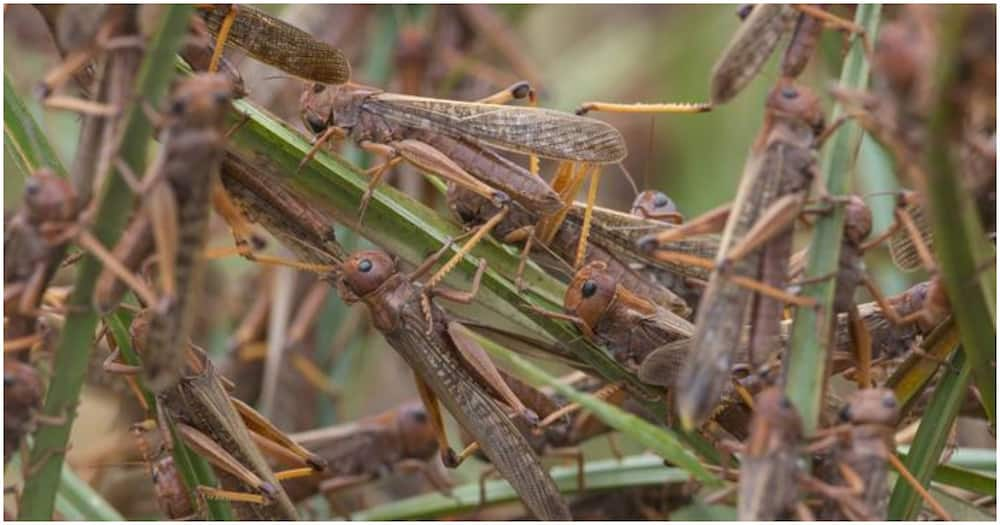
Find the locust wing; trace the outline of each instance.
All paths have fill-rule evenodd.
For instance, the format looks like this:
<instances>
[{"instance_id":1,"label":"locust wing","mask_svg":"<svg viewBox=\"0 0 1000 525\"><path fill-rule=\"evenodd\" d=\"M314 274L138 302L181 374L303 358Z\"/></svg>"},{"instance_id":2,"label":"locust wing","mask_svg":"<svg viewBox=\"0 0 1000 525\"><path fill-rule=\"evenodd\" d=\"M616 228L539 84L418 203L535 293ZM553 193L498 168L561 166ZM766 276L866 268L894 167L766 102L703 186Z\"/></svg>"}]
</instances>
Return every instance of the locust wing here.
<instances>
[{"instance_id":1,"label":"locust wing","mask_svg":"<svg viewBox=\"0 0 1000 525\"><path fill-rule=\"evenodd\" d=\"M365 109L383 118L410 127L437 132L472 143L523 154L531 154L551 159L602 164L619 162L625 158L627 151L622 135L613 127L602 121L548 109L453 101L384 93L366 99Z\"/></svg>"}]
</instances>

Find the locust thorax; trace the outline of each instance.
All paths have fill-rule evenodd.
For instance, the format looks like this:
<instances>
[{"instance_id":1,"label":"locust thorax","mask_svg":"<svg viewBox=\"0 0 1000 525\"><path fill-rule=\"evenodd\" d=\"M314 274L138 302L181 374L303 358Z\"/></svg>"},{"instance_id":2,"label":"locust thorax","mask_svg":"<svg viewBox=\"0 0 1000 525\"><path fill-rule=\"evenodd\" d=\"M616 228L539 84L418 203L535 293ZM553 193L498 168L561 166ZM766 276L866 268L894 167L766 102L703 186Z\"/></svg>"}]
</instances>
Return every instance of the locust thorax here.
<instances>
[{"instance_id":1,"label":"locust thorax","mask_svg":"<svg viewBox=\"0 0 1000 525\"><path fill-rule=\"evenodd\" d=\"M854 245L860 245L871 233L873 220L871 210L859 196L851 195L845 207L845 226L844 235L848 242Z\"/></svg>"},{"instance_id":2,"label":"locust thorax","mask_svg":"<svg viewBox=\"0 0 1000 525\"><path fill-rule=\"evenodd\" d=\"M436 436L428 414L421 403L409 403L399 408L396 419L397 431L401 441L403 457L425 459L429 458L437 453L438 449Z\"/></svg>"},{"instance_id":3,"label":"locust thorax","mask_svg":"<svg viewBox=\"0 0 1000 525\"><path fill-rule=\"evenodd\" d=\"M820 100L813 91L804 86L798 85L790 81L781 81L772 89L767 98L765 110L767 115L767 119L771 125L782 123L795 127L806 125L816 137L823 132L825 122Z\"/></svg>"},{"instance_id":4,"label":"locust thorax","mask_svg":"<svg viewBox=\"0 0 1000 525\"><path fill-rule=\"evenodd\" d=\"M749 448L748 453L757 454L780 449L790 444L798 442L802 434L802 426L800 417L790 401L778 387L770 387L761 392L755 400L754 409L754 415L750 425Z\"/></svg>"},{"instance_id":5,"label":"locust thorax","mask_svg":"<svg viewBox=\"0 0 1000 525\"><path fill-rule=\"evenodd\" d=\"M580 269L575 275L568 287L564 299L564 307L567 312L580 318L591 331L595 328L615 298L617 290L617 285L613 277L606 272L607 265L602 261L593 261Z\"/></svg>"},{"instance_id":6,"label":"locust thorax","mask_svg":"<svg viewBox=\"0 0 1000 525\"><path fill-rule=\"evenodd\" d=\"M675 204L665 193L654 190L645 190L637 195L633 202L631 210L632 215L644 218L679 224L683 222L683 217L679 212Z\"/></svg>"},{"instance_id":7,"label":"locust thorax","mask_svg":"<svg viewBox=\"0 0 1000 525\"><path fill-rule=\"evenodd\" d=\"M871 424L893 427L899 417L899 407L893 391L885 388L870 388L856 391L851 395L848 403L844 406L839 415L841 421L857 425Z\"/></svg>"},{"instance_id":8,"label":"locust thorax","mask_svg":"<svg viewBox=\"0 0 1000 525\"><path fill-rule=\"evenodd\" d=\"M341 264L341 290L347 292L358 299L362 299L376 291L391 277L397 273L395 262L387 253L375 250L368 250L354 253Z\"/></svg>"},{"instance_id":9,"label":"locust thorax","mask_svg":"<svg viewBox=\"0 0 1000 525\"><path fill-rule=\"evenodd\" d=\"M169 102L167 119L171 127L183 127L189 129L219 129L223 127L227 113L231 107L231 102L234 88L232 82L226 75L218 74L199 74L186 79L177 86Z\"/></svg>"},{"instance_id":10,"label":"locust thorax","mask_svg":"<svg viewBox=\"0 0 1000 525\"><path fill-rule=\"evenodd\" d=\"M43 168L36 171L25 183L24 194L25 213L29 224L37 227L47 222L68 222L72 220L76 210L76 194L68 180L55 174L51 170Z\"/></svg>"}]
</instances>

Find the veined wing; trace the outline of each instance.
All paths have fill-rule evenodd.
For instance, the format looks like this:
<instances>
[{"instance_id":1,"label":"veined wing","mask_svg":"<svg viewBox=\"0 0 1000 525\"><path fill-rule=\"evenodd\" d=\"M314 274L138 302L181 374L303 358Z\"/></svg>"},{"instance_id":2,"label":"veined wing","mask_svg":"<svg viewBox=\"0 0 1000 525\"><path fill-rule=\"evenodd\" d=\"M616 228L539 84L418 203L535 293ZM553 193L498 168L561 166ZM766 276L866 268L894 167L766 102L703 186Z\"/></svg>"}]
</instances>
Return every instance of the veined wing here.
<instances>
[{"instance_id":1,"label":"veined wing","mask_svg":"<svg viewBox=\"0 0 1000 525\"><path fill-rule=\"evenodd\" d=\"M739 28L713 68L711 83L711 98L713 104L721 104L736 96L760 70L784 35L792 26L799 13L792 7L784 4L762 4L756 6Z\"/></svg>"},{"instance_id":2,"label":"veined wing","mask_svg":"<svg viewBox=\"0 0 1000 525\"><path fill-rule=\"evenodd\" d=\"M627 151L623 137L615 128L602 121L549 109L462 102L383 93L370 97L365 103L365 108L382 117L406 126L438 132L474 143L523 154L532 154L552 159L602 164L619 162L625 158Z\"/></svg>"},{"instance_id":3,"label":"veined wing","mask_svg":"<svg viewBox=\"0 0 1000 525\"><path fill-rule=\"evenodd\" d=\"M351 71L350 64L342 51L281 20L246 4L237 7L223 6L213 6L201 10L201 15L212 34L217 35L228 10L236 8L237 12L228 36L226 44L243 50L258 60L301 78L326 84L342 84L350 79Z\"/></svg>"}]
</instances>

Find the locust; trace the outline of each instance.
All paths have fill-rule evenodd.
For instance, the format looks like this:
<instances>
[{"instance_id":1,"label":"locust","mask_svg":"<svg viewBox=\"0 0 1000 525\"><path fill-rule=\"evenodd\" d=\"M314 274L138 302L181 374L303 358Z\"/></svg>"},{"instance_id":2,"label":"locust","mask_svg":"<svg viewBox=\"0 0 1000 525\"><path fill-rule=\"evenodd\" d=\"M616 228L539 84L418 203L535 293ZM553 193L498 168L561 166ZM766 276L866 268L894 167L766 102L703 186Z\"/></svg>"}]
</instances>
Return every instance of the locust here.
<instances>
[{"instance_id":1,"label":"locust","mask_svg":"<svg viewBox=\"0 0 1000 525\"><path fill-rule=\"evenodd\" d=\"M69 182L46 168L38 171L26 181L22 209L5 223L4 232L4 315L6 319L4 349L8 351L29 347L38 337L34 337L37 310L48 282L56 271L55 267L65 250L68 239L59 233L71 222L77 219L79 209L75 192Z\"/></svg>"},{"instance_id":2,"label":"locust","mask_svg":"<svg viewBox=\"0 0 1000 525\"><path fill-rule=\"evenodd\" d=\"M801 421L794 407L778 388L772 387L760 392L755 401L750 433L740 465L738 502L737 513L740 521L764 521L781 519L797 508L801 516L809 511L803 511L804 504L800 500L799 482L801 474L797 461L802 435Z\"/></svg>"},{"instance_id":3,"label":"locust","mask_svg":"<svg viewBox=\"0 0 1000 525\"><path fill-rule=\"evenodd\" d=\"M23 444L24 437L33 430L37 416L36 412L40 410L44 391L42 381L37 369L26 363L5 356L3 364L4 386L4 465L6 465Z\"/></svg>"},{"instance_id":4,"label":"locust","mask_svg":"<svg viewBox=\"0 0 1000 525\"><path fill-rule=\"evenodd\" d=\"M470 301L473 295L440 288L422 290L414 281L431 269L435 256L409 275L398 273L393 260L383 252L364 251L353 254L340 265L338 288L342 298L348 302L363 301L368 307L375 326L415 372L419 392L431 418L446 465L454 465L457 459L447 443L437 403L439 398L460 424L474 436L504 478L508 480L528 509L540 519L569 519L568 510L552 480L542 468L538 459L507 414L488 394L487 387L497 393L518 418L536 418L510 390L499 376L484 350L475 343L460 324L451 320L442 309L429 300L429 294L453 300ZM473 292L478 285L478 278L473 281ZM486 269L481 264L478 276Z\"/></svg>"},{"instance_id":5,"label":"locust","mask_svg":"<svg viewBox=\"0 0 1000 525\"><path fill-rule=\"evenodd\" d=\"M326 461L328 468L318 477L286 481L285 486L293 500L298 501L318 492L331 498L336 492L383 478L394 472L421 472L438 491L449 492L448 482L435 470L433 460L439 455L438 442L429 416L420 401L411 401L377 414L347 423L307 431L291 435L291 439L312 450Z\"/></svg>"},{"instance_id":6,"label":"locust","mask_svg":"<svg viewBox=\"0 0 1000 525\"><path fill-rule=\"evenodd\" d=\"M888 472L890 464L900 474L900 478L910 484L940 518L950 522L952 518L936 499L916 480L895 454L895 429L900 417L900 407L892 390L885 388L867 388L854 391L839 413L840 426L830 429L829 437L814 444L812 449L830 448L821 469L830 485L850 488L857 498L827 501L821 511L820 520L879 520L887 517L890 486Z\"/></svg>"},{"instance_id":7,"label":"locust","mask_svg":"<svg viewBox=\"0 0 1000 525\"><path fill-rule=\"evenodd\" d=\"M766 106L765 124L751 150L736 199L730 208L714 265L703 260L685 256L684 261L696 260L713 271L698 308L695 333L691 346L691 358L686 364L678 385L677 408L683 425L690 428L704 420L717 401L728 379L734 349L738 347L745 317L750 310L751 333L749 355L752 365L754 353L769 349L778 330L783 301L805 307L811 303L781 290L787 279L792 223L802 210L815 170L814 143L823 126L823 117L818 99L810 90L781 81L770 93ZM639 242L645 250L670 240L681 230L700 221L696 220L682 227L650 236ZM670 256L669 250L659 250L657 256ZM707 219L718 222L718 214L710 214Z\"/></svg>"},{"instance_id":8,"label":"locust","mask_svg":"<svg viewBox=\"0 0 1000 525\"><path fill-rule=\"evenodd\" d=\"M295 510L264 457L262 451L287 459L294 458L301 467L278 475L285 477L308 475L325 467L323 460L296 444L248 406L230 397L226 390L224 381L205 354L191 345L184 345L185 372L173 387L156 395L156 419L139 424L145 428L158 426L168 448L173 447L172 428L185 444L215 466L225 490L212 487L196 487L199 494L209 498L227 499L237 502L237 511L243 516L254 519L295 519ZM149 355L148 339L157 313L145 308L133 321L131 328L132 343L142 357ZM143 369L114 362L118 353L113 353L104 366L112 373L134 374Z\"/></svg>"},{"instance_id":9,"label":"locust","mask_svg":"<svg viewBox=\"0 0 1000 525\"><path fill-rule=\"evenodd\" d=\"M814 52L818 38L818 33L824 24L859 36L870 57L870 46L864 30L853 23L826 12L822 6L809 5L763 4L755 6L734 35L713 68L711 78L710 97L713 105L724 104L737 95L758 73L778 45L789 32L794 33L781 63L781 74L784 80L792 80L800 74Z\"/></svg>"},{"instance_id":10,"label":"locust","mask_svg":"<svg viewBox=\"0 0 1000 525\"><path fill-rule=\"evenodd\" d=\"M615 249L616 244L608 245L606 241L616 235L614 230L607 228L607 233L594 233L593 242L587 242L583 260L589 261L600 260L606 264L606 271L616 276L623 285L682 316L690 315L690 308L684 300L668 287L659 284L630 267L623 254ZM573 259L582 237L583 209L575 205L551 238L534 251L534 259L549 271L558 275L567 273L571 268L567 261ZM534 244L536 226L540 219L539 215L531 212L515 202L506 214L492 228L492 234L505 243L525 243L525 251L530 250ZM452 186L447 193L449 206L454 214L468 228L478 228L497 215L498 208L487 201L461 188ZM593 221L591 232L606 231L601 225L602 209L594 208L597 219ZM522 258L522 265L513 280L523 286L520 276L526 258ZM653 229L661 228L665 225L653 223ZM619 240L617 244L625 243Z\"/></svg>"},{"instance_id":11,"label":"locust","mask_svg":"<svg viewBox=\"0 0 1000 525\"><path fill-rule=\"evenodd\" d=\"M225 119L230 107L233 86L226 76L215 74L200 74L185 80L177 87L170 100L161 135L162 146L157 159L150 167L152 173L141 183L124 162L118 162L120 170L145 201L143 212L149 214L155 244L160 286L159 297L147 305L156 307L158 311L151 324L148 345L150 350L145 360L144 380L154 393L164 392L178 383L184 361L184 351L193 321L204 268L202 253L206 246L213 191L224 152Z\"/></svg>"},{"instance_id":12,"label":"locust","mask_svg":"<svg viewBox=\"0 0 1000 525\"><path fill-rule=\"evenodd\" d=\"M855 392L839 414L840 421L849 425L845 435L839 436L830 453L828 482L835 485L853 484L861 495L861 502L864 506L865 516L859 516L854 508L840 506L833 502L827 502L820 515L821 519L833 520L886 519L889 495L888 470L889 456L894 454L894 429L899 417L899 408L892 390L884 389L863 389Z\"/></svg>"},{"instance_id":13,"label":"locust","mask_svg":"<svg viewBox=\"0 0 1000 525\"><path fill-rule=\"evenodd\" d=\"M303 122L320 138L304 162L325 142L333 137L350 138L369 151L390 158L390 162L375 168L373 182L377 182L388 167L403 158L420 168L463 186L501 206L511 199L543 213L552 213L558 206L558 196L543 181L499 156L482 153L483 149L504 151L563 161L601 165L621 162L627 153L623 138L617 130L604 122L544 108L502 105L510 100L534 96L530 85L522 82L476 102L463 102L386 93L374 88L350 85L330 88L319 83L304 92L301 99Z\"/></svg>"},{"instance_id":14,"label":"locust","mask_svg":"<svg viewBox=\"0 0 1000 525\"><path fill-rule=\"evenodd\" d=\"M567 288L563 304L567 314L547 314L573 321L589 339L607 348L616 360L639 377L644 383L671 388L686 353L673 347L668 343L690 338L694 332L694 327L689 321L638 295L618 283L613 275L606 272L607 265L602 261L593 261L579 270Z\"/></svg>"},{"instance_id":15,"label":"locust","mask_svg":"<svg viewBox=\"0 0 1000 525\"><path fill-rule=\"evenodd\" d=\"M40 168L25 182L24 207L5 224L4 237L4 296L6 327L4 346L6 351L24 350L41 341L41 334L36 332L36 323L45 291L68 245L73 242L102 261L107 272L124 280L141 291L148 289L116 260L87 229L91 215L84 210L73 185L47 168ZM147 293L143 295L148 299L152 295Z\"/></svg>"},{"instance_id":16,"label":"locust","mask_svg":"<svg viewBox=\"0 0 1000 525\"><path fill-rule=\"evenodd\" d=\"M135 437L143 462L147 465L158 507L169 520L184 520L200 516L202 512L195 507L200 500L192 501L172 457L165 454L161 454L150 449L150 444L145 436L146 430L140 426L134 426L131 430Z\"/></svg>"}]
</instances>

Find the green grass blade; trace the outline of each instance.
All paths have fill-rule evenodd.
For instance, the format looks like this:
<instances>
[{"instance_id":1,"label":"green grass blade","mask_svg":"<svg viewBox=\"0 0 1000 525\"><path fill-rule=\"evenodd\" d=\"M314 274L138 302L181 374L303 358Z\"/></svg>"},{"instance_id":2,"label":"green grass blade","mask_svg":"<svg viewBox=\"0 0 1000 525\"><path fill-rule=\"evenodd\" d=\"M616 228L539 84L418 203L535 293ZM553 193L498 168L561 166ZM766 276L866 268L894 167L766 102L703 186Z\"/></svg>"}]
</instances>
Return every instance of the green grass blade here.
<instances>
[{"instance_id":1,"label":"green grass blade","mask_svg":"<svg viewBox=\"0 0 1000 525\"><path fill-rule=\"evenodd\" d=\"M621 460L606 460L589 462L584 466L586 490L604 490L634 486L687 482L689 475L682 469L665 467L660 457L653 455L643 455L626 457ZM423 494L415 497L382 505L353 514L350 519L367 521L424 520L472 511L479 507L479 483L475 482L453 488L451 497L436 493ZM492 480L485 483L486 505L517 501L517 495L505 480ZM578 491L576 466L563 466L553 468L550 473L562 493L570 493Z\"/></svg>"},{"instance_id":2,"label":"green grass blade","mask_svg":"<svg viewBox=\"0 0 1000 525\"><path fill-rule=\"evenodd\" d=\"M119 513L99 494L85 482L78 477L67 465L63 465L59 492L57 496L62 505L57 502L57 508L65 519L71 519L87 521L124 521L124 517ZM70 508L78 515L72 519L65 513Z\"/></svg>"},{"instance_id":3,"label":"green grass blade","mask_svg":"<svg viewBox=\"0 0 1000 525\"><path fill-rule=\"evenodd\" d=\"M800 308L796 311L785 375L787 395L801 413L805 434L811 434L816 430L822 406L828 348L831 342L835 319L833 307L835 279L821 279L802 287L802 295L817 299L818 309ZM831 138L821 158L821 172L825 178L827 191L831 196L846 195L851 192L850 182L863 135L861 128L853 122L846 122ZM817 219L815 230L810 246L804 280L833 274L837 269L840 253L844 223L843 209L837 206L833 212ZM860 39L856 37L842 67L840 86L863 90L868 84L869 68ZM866 31L867 37L873 41L876 37L881 9L880 4L865 4L857 8L854 22ZM844 109L837 104L829 122L837 121Z\"/></svg>"},{"instance_id":4,"label":"green grass blade","mask_svg":"<svg viewBox=\"0 0 1000 525\"><path fill-rule=\"evenodd\" d=\"M948 437L948 432L942 430L951 428L965 397L971 374L971 361L966 358L964 350L955 354L950 362L951 369L945 368L943 376L924 414L909 453L904 464L917 480L926 487L937 464ZM890 520L914 520L920 507L921 498L906 482L898 482L890 498L888 514Z\"/></svg>"},{"instance_id":5,"label":"green grass blade","mask_svg":"<svg viewBox=\"0 0 1000 525\"><path fill-rule=\"evenodd\" d=\"M971 196L961 183L952 158L954 132L962 126L953 101L957 69L956 62L952 57L957 56L965 16L969 16L969 9L948 9L943 21L937 68L937 99L930 119L927 156L927 186L925 194L929 200L936 258L949 296L952 310L960 330L963 346L971 363L975 383L980 394L992 431L996 434L996 357L995 296L996 284L995 263L990 263L987 270L977 272L977 268L995 256L995 248L988 242Z\"/></svg>"},{"instance_id":6,"label":"green grass blade","mask_svg":"<svg viewBox=\"0 0 1000 525\"><path fill-rule=\"evenodd\" d=\"M86 373L97 317L91 306L93 288L101 267L95 258L86 255L81 262L74 288L67 304L69 314L55 352L52 381L46 396L43 414L54 419L65 417L64 424L45 425L38 429L30 457L31 464L38 470L27 478L18 519L42 520L51 518L60 475L71 427L76 415L75 408ZM147 47L148 51L137 80L136 93L141 93L144 100L155 105L163 97L174 74L173 58L185 37L191 6L170 6L163 15L161 27ZM98 239L107 246L113 245L124 226L129 210L119 203L127 202L131 196L123 181L117 175L107 181L93 230ZM152 128L142 111L138 98L126 109L121 155L137 173L142 173Z\"/></svg>"},{"instance_id":7,"label":"green grass blade","mask_svg":"<svg viewBox=\"0 0 1000 525\"><path fill-rule=\"evenodd\" d=\"M58 174L62 176L66 175L65 169L38 125L21 100L5 71L4 76L4 148L8 150L9 156L23 176L28 177L37 169L41 167L49 167Z\"/></svg>"}]
</instances>

